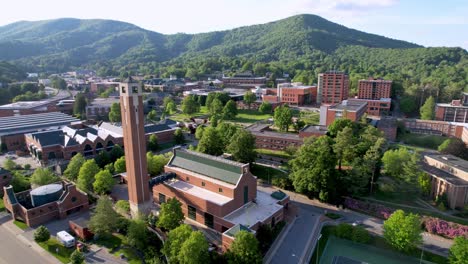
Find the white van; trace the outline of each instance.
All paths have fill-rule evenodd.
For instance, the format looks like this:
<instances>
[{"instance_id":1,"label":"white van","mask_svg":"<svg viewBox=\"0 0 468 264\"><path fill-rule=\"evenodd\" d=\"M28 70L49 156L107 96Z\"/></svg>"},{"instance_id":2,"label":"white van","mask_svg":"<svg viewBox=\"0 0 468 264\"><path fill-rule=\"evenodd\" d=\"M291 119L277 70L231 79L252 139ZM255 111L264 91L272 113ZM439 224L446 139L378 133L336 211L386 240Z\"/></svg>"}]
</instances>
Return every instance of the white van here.
<instances>
[{"instance_id":1,"label":"white van","mask_svg":"<svg viewBox=\"0 0 468 264\"><path fill-rule=\"evenodd\" d=\"M56 237L59 242L66 247L71 247L75 246L75 238L68 233L69 232L63 231L59 231L61 232L58 232Z\"/></svg>"}]
</instances>

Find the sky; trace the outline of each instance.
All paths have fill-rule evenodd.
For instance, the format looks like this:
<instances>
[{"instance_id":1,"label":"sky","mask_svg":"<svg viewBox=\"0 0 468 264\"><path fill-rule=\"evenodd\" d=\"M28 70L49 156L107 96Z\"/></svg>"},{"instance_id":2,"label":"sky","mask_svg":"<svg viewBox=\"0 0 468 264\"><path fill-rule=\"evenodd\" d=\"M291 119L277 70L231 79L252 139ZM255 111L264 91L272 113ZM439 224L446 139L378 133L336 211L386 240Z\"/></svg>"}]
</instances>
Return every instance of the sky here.
<instances>
[{"instance_id":1,"label":"sky","mask_svg":"<svg viewBox=\"0 0 468 264\"><path fill-rule=\"evenodd\" d=\"M95 18L119 20L131 23L146 29L166 34L171 34L180 32L189 33L195 33L229 29L237 27L269 22L299 14L314 14L348 27L384 36L408 41L426 46L435 46L462 47L468 50L468 0L462 0L169 0L79 0L75 1L59 0L6 0L2 5L2 10L0 18L0 26L22 20L34 21L66 17L81 18Z\"/></svg>"}]
</instances>

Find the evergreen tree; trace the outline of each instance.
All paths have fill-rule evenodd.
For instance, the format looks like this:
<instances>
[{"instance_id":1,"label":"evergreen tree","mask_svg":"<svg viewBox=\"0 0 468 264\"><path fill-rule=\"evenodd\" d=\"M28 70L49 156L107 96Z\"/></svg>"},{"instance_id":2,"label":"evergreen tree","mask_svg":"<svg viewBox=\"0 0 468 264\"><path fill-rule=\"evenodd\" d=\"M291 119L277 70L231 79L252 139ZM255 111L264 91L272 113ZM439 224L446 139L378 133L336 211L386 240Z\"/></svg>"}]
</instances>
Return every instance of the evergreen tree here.
<instances>
[{"instance_id":1,"label":"evergreen tree","mask_svg":"<svg viewBox=\"0 0 468 264\"><path fill-rule=\"evenodd\" d=\"M426 120L433 120L435 116L435 100L431 95L425 102L423 106L420 109L420 111L421 119Z\"/></svg>"}]
</instances>

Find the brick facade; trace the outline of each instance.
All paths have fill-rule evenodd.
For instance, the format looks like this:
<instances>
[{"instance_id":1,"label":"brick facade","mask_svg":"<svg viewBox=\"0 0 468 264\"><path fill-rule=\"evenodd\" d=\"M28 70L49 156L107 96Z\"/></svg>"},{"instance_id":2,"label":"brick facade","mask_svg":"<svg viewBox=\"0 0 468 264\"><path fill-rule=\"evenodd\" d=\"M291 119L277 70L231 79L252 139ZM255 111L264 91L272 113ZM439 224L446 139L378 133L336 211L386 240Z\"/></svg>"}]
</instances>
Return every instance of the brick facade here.
<instances>
[{"instance_id":1,"label":"brick facade","mask_svg":"<svg viewBox=\"0 0 468 264\"><path fill-rule=\"evenodd\" d=\"M391 92L392 82L391 80L375 79L370 79L366 80L359 80L358 87L358 99L365 99L378 100L382 98L391 98Z\"/></svg>"},{"instance_id":2,"label":"brick facade","mask_svg":"<svg viewBox=\"0 0 468 264\"><path fill-rule=\"evenodd\" d=\"M340 72L328 72L319 74L318 79L318 95L317 104L335 104L340 103L344 100L348 99L349 93L349 77L347 74Z\"/></svg>"}]
</instances>

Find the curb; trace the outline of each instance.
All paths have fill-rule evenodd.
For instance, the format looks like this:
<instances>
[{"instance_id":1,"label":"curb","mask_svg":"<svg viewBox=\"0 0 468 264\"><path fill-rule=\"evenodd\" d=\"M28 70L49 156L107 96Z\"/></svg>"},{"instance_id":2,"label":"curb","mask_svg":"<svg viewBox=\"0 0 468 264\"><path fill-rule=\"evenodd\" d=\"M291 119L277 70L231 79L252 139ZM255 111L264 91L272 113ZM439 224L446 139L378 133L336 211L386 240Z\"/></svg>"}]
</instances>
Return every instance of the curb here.
<instances>
[{"instance_id":1,"label":"curb","mask_svg":"<svg viewBox=\"0 0 468 264\"><path fill-rule=\"evenodd\" d=\"M292 223L288 223L287 227L281 231L277 238L274 242L270 247L263 260L263 263L270 263L272 258L273 258L274 254L282 243L287 234L294 224L296 220L299 217L295 217L291 222Z\"/></svg>"}]
</instances>

